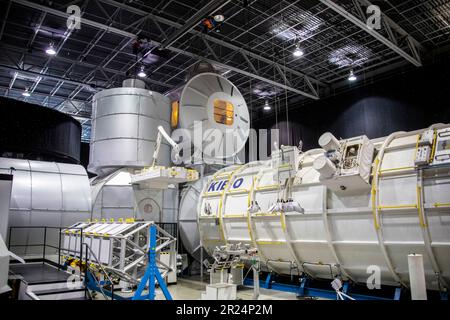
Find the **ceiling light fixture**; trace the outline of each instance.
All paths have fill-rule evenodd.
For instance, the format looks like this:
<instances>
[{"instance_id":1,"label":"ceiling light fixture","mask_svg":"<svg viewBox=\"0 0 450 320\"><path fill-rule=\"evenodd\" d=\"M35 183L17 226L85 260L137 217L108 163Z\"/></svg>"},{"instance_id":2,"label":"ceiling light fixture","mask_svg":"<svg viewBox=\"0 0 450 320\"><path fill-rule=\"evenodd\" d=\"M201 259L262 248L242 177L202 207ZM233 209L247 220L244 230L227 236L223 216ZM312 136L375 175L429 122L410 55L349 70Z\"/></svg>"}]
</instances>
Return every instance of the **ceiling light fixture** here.
<instances>
[{"instance_id":1,"label":"ceiling light fixture","mask_svg":"<svg viewBox=\"0 0 450 320\"><path fill-rule=\"evenodd\" d=\"M350 81L356 81L357 79L356 75L355 75L353 70L350 70L349 76L348 79Z\"/></svg>"},{"instance_id":2,"label":"ceiling light fixture","mask_svg":"<svg viewBox=\"0 0 450 320\"><path fill-rule=\"evenodd\" d=\"M146 74L144 70L144 66L141 66L139 73L137 75L142 78L146 77Z\"/></svg>"},{"instance_id":3,"label":"ceiling light fixture","mask_svg":"<svg viewBox=\"0 0 450 320\"><path fill-rule=\"evenodd\" d=\"M267 111L271 110L271 106L269 105L268 100L266 100L264 105L263 109Z\"/></svg>"},{"instance_id":4,"label":"ceiling light fixture","mask_svg":"<svg viewBox=\"0 0 450 320\"><path fill-rule=\"evenodd\" d=\"M294 49L293 56L295 57L299 57L303 56L304 53L300 48L299 44L296 44L295 51Z\"/></svg>"},{"instance_id":5,"label":"ceiling light fixture","mask_svg":"<svg viewBox=\"0 0 450 320\"><path fill-rule=\"evenodd\" d=\"M45 51L47 53L45 54L52 55L56 55L56 50L55 50L53 42L52 41L48 47L47 47Z\"/></svg>"},{"instance_id":6,"label":"ceiling light fixture","mask_svg":"<svg viewBox=\"0 0 450 320\"><path fill-rule=\"evenodd\" d=\"M30 97L31 94L30 93L28 90L28 88L25 88L24 92L21 94L25 97Z\"/></svg>"},{"instance_id":7,"label":"ceiling light fixture","mask_svg":"<svg viewBox=\"0 0 450 320\"><path fill-rule=\"evenodd\" d=\"M224 16L219 14L220 15L215 15L214 18L215 21L219 23L223 22L224 20Z\"/></svg>"}]
</instances>

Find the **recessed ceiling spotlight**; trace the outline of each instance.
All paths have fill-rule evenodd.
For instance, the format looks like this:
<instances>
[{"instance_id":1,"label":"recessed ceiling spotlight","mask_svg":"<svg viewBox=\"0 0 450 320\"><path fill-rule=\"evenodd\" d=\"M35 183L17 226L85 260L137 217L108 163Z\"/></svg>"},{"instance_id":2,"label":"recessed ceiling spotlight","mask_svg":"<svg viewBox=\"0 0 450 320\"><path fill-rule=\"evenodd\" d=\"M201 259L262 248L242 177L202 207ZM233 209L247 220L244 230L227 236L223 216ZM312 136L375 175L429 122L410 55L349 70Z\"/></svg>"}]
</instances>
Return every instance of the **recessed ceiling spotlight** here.
<instances>
[{"instance_id":1,"label":"recessed ceiling spotlight","mask_svg":"<svg viewBox=\"0 0 450 320\"><path fill-rule=\"evenodd\" d=\"M141 66L139 73L137 75L142 78L146 77L146 74L144 70L144 66Z\"/></svg>"},{"instance_id":2,"label":"recessed ceiling spotlight","mask_svg":"<svg viewBox=\"0 0 450 320\"><path fill-rule=\"evenodd\" d=\"M357 79L356 75L355 75L353 70L350 70L349 76L348 79L350 81L356 81Z\"/></svg>"},{"instance_id":3,"label":"recessed ceiling spotlight","mask_svg":"<svg viewBox=\"0 0 450 320\"><path fill-rule=\"evenodd\" d=\"M219 23L223 22L224 20L224 16L219 14L220 15L215 15L214 18L215 21Z\"/></svg>"},{"instance_id":4,"label":"recessed ceiling spotlight","mask_svg":"<svg viewBox=\"0 0 450 320\"><path fill-rule=\"evenodd\" d=\"M31 94L30 93L28 90L28 88L25 88L24 92L21 94L25 97L30 97Z\"/></svg>"},{"instance_id":5,"label":"recessed ceiling spotlight","mask_svg":"<svg viewBox=\"0 0 450 320\"><path fill-rule=\"evenodd\" d=\"M293 56L296 57L301 57L304 53L300 48L299 44L296 44L295 51L294 49Z\"/></svg>"},{"instance_id":6,"label":"recessed ceiling spotlight","mask_svg":"<svg viewBox=\"0 0 450 320\"><path fill-rule=\"evenodd\" d=\"M263 109L267 111L271 110L271 106L269 105L268 100L266 100L264 105Z\"/></svg>"},{"instance_id":7,"label":"recessed ceiling spotlight","mask_svg":"<svg viewBox=\"0 0 450 320\"><path fill-rule=\"evenodd\" d=\"M47 47L45 51L47 53L45 54L52 55L56 55L56 50L55 50L53 42L52 41L48 47Z\"/></svg>"}]
</instances>

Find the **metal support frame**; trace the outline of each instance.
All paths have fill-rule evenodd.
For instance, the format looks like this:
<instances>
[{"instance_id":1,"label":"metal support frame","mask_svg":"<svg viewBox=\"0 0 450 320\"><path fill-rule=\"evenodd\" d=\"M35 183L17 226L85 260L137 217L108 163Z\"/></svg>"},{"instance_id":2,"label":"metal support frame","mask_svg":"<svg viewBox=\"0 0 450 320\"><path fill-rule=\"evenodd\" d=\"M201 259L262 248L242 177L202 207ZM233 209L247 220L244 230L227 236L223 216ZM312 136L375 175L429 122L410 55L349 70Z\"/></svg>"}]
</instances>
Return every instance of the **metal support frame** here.
<instances>
[{"instance_id":1,"label":"metal support frame","mask_svg":"<svg viewBox=\"0 0 450 320\"><path fill-rule=\"evenodd\" d=\"M158 281L160 287L164 295L167 300L173 300L171 295L163 278L158 268L156 258L156 254L157 240L156 242L157 227L154 225L150 226L149 235L150 240L148 256L148 260L147 269L132 299L133 300L155 300L155 280ZM148 282L148 295L142 295L143 291L147 285Z\"/></svg>"},{"instance_id":2,"label":"metal support frame","mask_svg":"<svg viewBox=\"0 0 450 320\"><path fill-rule=\"evenodd\" d=\"M99 257L107 255L107 262L98 260L92 255L85 257L88 263L101 267L110 275L112 275L131 284L139 284L138 278L145 273L147 253L150 241L148 237L148 230L154 227L158 232L157 236L158 244L154 249L158 254L167 249L172 256L168 265L164 263L159 258L155 258L159 267L162 271L162 276L164 277L171 272L176 272L176 239L168 233L154 224L153 222L139 221L137 222L128 223L129 227L117 234L103 234L89 231L101 225L105 225L110 223L77 223L61 232L65 238L64 245L61 253L69 258L79 259L81 255L79 252L71 252L72 243L79 243L81 238L83 239L82 243L91 243L94 239L98 239L110 242L108 254L100 251L104 248L99 245L95 254ZM85 231L83 236L74 231L82 225ZM140 244L132 239L146 238L146 242Z\"/></svg>"},{"instance_id":3,"label":"metal support frame","mask_svg":"<svg viewBox=\"0 0 450 320\"><path fill-rule=\"evenodd\" d=\"M362 20L346 10L332 0L319 0L326 6L342 16L346 19L366 32L398 54L417 67L422 66L418 49L421 48L420 44L384 14L382 15L383 21L382 25L389 38L387 38L378 31L368 27L365 21ZM406 37L407 41L407 46L411 53L409 53L399 46L397 38L395 33L397 33L403 37ZM365 12L358 6L361 5L368 6L373 5L367 0L358 0L352 2L357 8L358 13Z\"/></svg>"}]
</instances>

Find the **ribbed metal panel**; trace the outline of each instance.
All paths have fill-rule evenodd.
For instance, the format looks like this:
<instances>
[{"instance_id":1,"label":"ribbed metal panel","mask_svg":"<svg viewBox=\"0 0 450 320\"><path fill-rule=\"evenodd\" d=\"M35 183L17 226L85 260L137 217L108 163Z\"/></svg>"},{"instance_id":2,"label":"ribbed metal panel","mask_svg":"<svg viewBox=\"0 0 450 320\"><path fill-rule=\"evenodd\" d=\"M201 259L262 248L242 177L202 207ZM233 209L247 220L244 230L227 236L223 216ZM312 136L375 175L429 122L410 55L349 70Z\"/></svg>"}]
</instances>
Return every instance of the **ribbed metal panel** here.
<instances>
[{"instance_id":1,"label":"ribbed metal panel","mask_svg":"<svg viewBox=\"0 0 450 320\"><path fill-rule=\"evenodd\" d=\"M171 130L170 123L170 99L158 93L140 88L124 87L105 90L96 94L93 99L93 113L91 138L89 171L101 175L108 173L119 167L143 167L151 164L157 133L157 126L161 124L170 135ZM161 146L159 157L159 163L166 166L170 164L170 146L164 142Z\"/></svg>"}]
</instances>

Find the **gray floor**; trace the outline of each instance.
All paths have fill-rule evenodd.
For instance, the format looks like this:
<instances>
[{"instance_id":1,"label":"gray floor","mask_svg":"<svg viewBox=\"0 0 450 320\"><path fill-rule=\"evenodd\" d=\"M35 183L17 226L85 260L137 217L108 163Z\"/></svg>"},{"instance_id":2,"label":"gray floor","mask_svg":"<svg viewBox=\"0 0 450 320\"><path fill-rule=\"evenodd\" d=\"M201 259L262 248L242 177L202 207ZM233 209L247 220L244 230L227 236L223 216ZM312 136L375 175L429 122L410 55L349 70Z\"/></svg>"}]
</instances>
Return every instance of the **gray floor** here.
<instances>
[{"instance_id":1,"label":"gray floor","mask_svg":"<svg viewBox=\"0 0 450 320\"><path fill-rule=\"evenodd\" d=\"M41 262L36 263L18 264L10 264L10 270L13 274L22 276L30 284L44 283L53 282L62 282L66 281L70 275L66 272L60 271L56 268L52 266Z\"/></svg>"},{"instance_id":2,"label":"gray floor","mask_svg":"<svg viewBox=\"0 0 450 320\"><path fill-rule=\"evenodd\" d=\"M208 283L206 275L203 282L198 275L193 277L185 278L178 278L177 284L168 285L168 288L174 300L200 300L202 292L206 290L205 288ZM290 293L273 290L269 290L261 288L259 300L299 300L294 293ZM252 300L253 288L249 287L239 287L237 293L238 300ZM159 287L156 291L156 300L164 300L165 298ZM102 300L104 298L98 293L96 299ZM120 294L124 296L128 294Z\"/></svg>"},{"instance_id":3,"label":"gray floor","mask_svg":"<svg viewBox=\"0 0 450 320\"><path fill-rule=\"evenodd\" d=\"M29 284L66 281L70 274L59 270L51 265L40 263L27 263L26 265L18 264L11 265L11 271L15 274L23 276ZM168 285L168 288L174 300L199 300L206 287L209 282L209 277L205 276L202 280L199 275L191 277L178 277L177 284ZM261 287L259 300L296 300L298 299L294 293L283 292L274 290L268 290ZM253 288L249 287L239 286L237 293L238 300L251 300L253 295ZM156 291L156 300L164 300L165 298L159 287ZM99 292L96 296L96 300L104 300L103 296ZM130 296L131 294L117 292L123 296Z\"/></svg>"}]
</instances>

